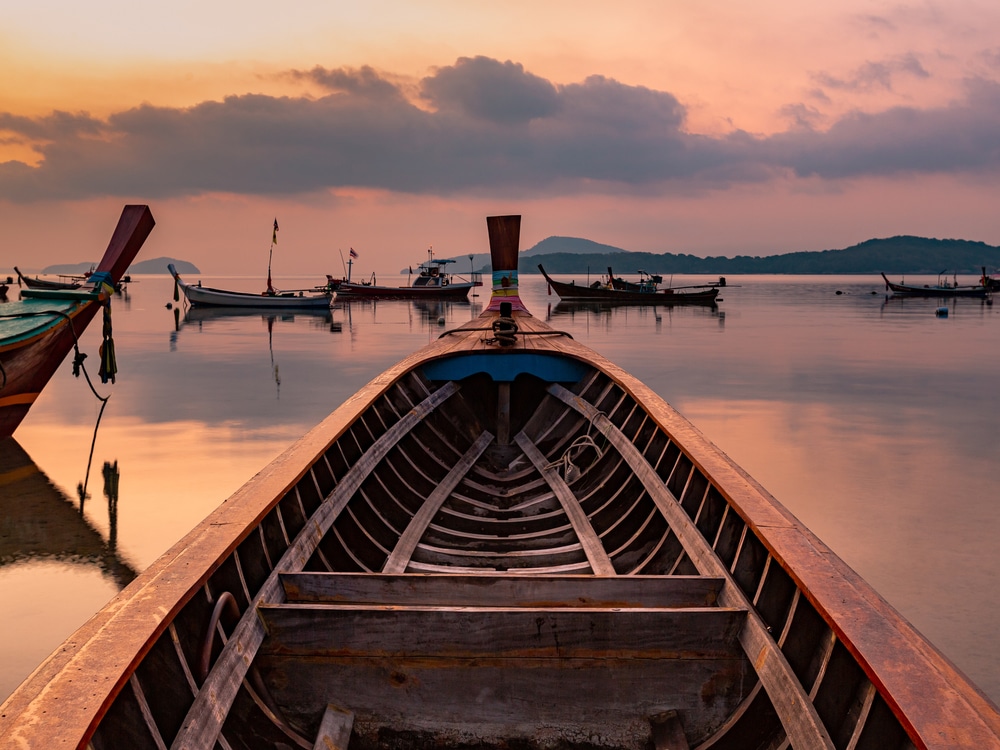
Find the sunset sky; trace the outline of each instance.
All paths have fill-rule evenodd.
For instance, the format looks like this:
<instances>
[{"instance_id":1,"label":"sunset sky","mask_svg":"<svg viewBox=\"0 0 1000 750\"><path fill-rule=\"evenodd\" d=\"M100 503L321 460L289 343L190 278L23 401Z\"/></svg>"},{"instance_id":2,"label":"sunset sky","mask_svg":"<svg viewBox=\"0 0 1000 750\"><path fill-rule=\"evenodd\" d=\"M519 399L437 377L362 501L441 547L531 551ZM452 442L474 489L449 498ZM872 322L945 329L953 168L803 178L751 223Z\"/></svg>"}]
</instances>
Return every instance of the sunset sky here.
<instances>
[{"instance_id":1,"label":"sunset sky","mask_svg":"<svg viewBox=\"0 0 1000 750\"><path fill-rule=\"evenodd\" d=\"M141 256L189 259L207 273L258 273L265 264L275 217L280 226L274 273L340 273L340 253L356 248L361 271L393 272L424 259L428 245L441 257L486 251L485 215L522 213L522 249L552 235L584 237L630 250L733 256L840 248L871 238L903 234L1000 242L1000 3L957 0L922 2L656 1L618 3L508 0L503 3L304 0L280 5L253 0L149 2L35 0L0 3L0 221L4 229L0 271L99 258L123 203L149 202L158 223Z\"/></svg>"}]
</instances>

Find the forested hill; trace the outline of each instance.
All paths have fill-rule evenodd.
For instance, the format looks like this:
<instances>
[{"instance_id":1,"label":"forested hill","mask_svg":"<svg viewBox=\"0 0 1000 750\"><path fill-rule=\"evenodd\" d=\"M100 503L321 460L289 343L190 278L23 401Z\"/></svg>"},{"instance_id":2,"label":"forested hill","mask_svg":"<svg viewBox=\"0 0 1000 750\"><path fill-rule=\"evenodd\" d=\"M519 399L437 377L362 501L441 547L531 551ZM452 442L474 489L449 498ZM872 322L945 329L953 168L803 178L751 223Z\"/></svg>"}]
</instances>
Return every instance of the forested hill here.
<instances>
[{"instance_id":1,"label":"forested hill","mask_svg":"<svg viewBox=\"0 0 1000 750\"><path fill-rule=\"evenodd\" d=\"M594 252L591 244L585 253L571 252L537 252L542 243L522 254L519 266L522 273L537 272L537 265L540 261L549 273L604 273L609 265L618 273L633 273L640 269L650 273L759 274L877 274L882 271L893 274L979 273L984 265L990 272L1000 267L1000 247L967 240L944 240L907 236L898 236L884 239L874 239L840 250L809 251L767 256L699 257L693 255L667 253L661 254L620 251ZM560 242L561 247L571 247L571 243Z\"/></svg>"}]
</instances>

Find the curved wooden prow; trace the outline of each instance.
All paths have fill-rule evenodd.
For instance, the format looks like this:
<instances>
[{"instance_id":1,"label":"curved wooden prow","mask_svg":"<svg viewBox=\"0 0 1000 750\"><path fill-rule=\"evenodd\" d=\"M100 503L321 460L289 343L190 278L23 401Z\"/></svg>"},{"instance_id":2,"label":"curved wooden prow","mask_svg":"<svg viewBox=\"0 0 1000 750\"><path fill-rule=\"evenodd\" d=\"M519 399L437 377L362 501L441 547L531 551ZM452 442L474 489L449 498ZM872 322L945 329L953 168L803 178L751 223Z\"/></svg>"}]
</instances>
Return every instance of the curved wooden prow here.
<instances>
[{"instance_id":1,"label":"curved wooden prow","mask_svg":"<svg viewBox=\"0 0 1000 750\"><path fill-rule=\"evenodd\" d=\"M499 311L501 302L510 302L513 310L528 312L519 297L518 284L518 266L520 215L487 217L492 267L492 296L487 311Z\"/></svg>"},{"instance_id":2,"label":"curved wooden prow","mask_svg":"<svg viewBox=\"0 0 1000 750\"><path fill-rule=\"evenodd\" d=\"M147 205L126 205L123 210L104 256L94 273L106 272L111 276L113 283L117 283L125 273L155 225L150 209Z\"/></svg>"}]
</instances>

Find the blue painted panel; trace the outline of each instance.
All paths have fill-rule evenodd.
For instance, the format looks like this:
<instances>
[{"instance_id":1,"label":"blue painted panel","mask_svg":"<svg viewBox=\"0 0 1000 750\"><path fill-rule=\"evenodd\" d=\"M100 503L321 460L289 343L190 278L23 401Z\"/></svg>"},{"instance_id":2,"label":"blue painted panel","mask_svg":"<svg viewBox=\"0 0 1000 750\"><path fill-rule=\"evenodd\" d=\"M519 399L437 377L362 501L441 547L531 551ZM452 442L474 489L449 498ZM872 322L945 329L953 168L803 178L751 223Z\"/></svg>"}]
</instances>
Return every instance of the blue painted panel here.
<instances>
[{"instance_id":1,"label":"blue painted panel","mask_svg":"<svg viewBox=\"0 0 1000 750\"><path fill-rule=\"evenodd\" d=\"M487 373L495 382L512 382L519 374L529 374L539 378L545 382L574 383L582 379L588 368L586 364L569 357L549 354L522 352L507 352L489 353L478 352L439 359L426 364L422 368L425 375L431 380L439 381L460 380L477 373Z\"/></svg>"}]
</instances>

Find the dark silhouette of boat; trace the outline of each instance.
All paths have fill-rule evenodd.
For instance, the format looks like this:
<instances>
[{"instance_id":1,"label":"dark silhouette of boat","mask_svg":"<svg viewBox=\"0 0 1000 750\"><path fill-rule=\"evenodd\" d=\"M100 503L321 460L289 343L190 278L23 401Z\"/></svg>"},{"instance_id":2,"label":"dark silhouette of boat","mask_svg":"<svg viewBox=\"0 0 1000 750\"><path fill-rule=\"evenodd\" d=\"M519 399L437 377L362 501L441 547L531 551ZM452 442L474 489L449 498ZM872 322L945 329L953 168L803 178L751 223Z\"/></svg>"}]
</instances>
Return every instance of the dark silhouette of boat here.
<instances>
[{"instance_id":1,"label":"dark silhouette of boat","mask_svg":"<svg viewBox=\"0 0 1000 750\"><path fill-rule=\"evenodd\" d=\"M433 250L428 248L428 260L418 266L418 271L412 281L405 286L379 285L374 276L368 281L350 281L350 272L354 257L348 261L348 273L346 278L338 280L328 275L328 284L344 299L357 299L465 300L470 290L483 284L475 278L467 281L445 271L447 264L455 262L451 259L437 260L433 258Z\"/></svg>"},{"instance_id":2,"label":"dark silhouette of boat","mask_svg":"<svg viewBox=\"0 0 1000 750\"><path fill-rule=\"evenodd\" d=\"M992 282L988 285L985 269L980 283L975 285L959 285L956 280L950 283L940 273L937 284L931 285L913 285L891 282L883 272L881 275L885 283L886 291L891 291L894 296L915 297L938 297L942 298L959 297L968 297L985 299L991 295L995 288Z\"/></svg>"},{"instance_id":3,"label":"dark silhouette of boat","mask_svg":"<svg viewBox=\"0 0 1000 750\"><path fill-rule=\"evenodd\" d=\"M549 286L563 301L599 301L609 303L676 305L681 304L715 304L721 284L710 284L668 288L660 288L658 283L648 279L640 284L634 284L627 288L616 288L613 284L596 281L589 285L578 285L574 282L562 282L551 278L540 263L538 267Z\"/></svg>"}]
</instances>

